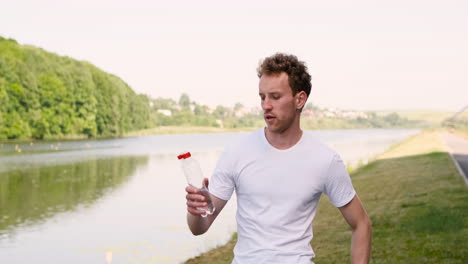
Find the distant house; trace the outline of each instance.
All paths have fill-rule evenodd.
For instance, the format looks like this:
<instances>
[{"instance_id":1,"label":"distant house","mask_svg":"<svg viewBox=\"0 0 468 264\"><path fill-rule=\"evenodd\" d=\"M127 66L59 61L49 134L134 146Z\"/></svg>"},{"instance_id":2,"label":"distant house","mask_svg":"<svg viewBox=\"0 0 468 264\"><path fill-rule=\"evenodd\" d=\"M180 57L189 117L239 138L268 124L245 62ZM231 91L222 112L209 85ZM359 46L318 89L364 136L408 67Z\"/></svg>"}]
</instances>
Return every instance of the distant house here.
<instances>
[{"instance_id":1,"label":"distant house","mask_svg":"<svg viewBox=\"0 0 468 264\"><path fill-rule=\"evenodd\" d=\"M313 117L315 116L315 114L314 110L308 109L304 110L303 109L303 114L304 116Z\"/></svg>"},{"instance_id":2,"label":"distant house","mask_svg":"<svg viewBox=\"0 0 468 264\"><path fill-rule=\"evenodd\" d=\"M214 107L210 106L208 106L207 111L208 114L213 114L213 113L215 109Z\"/></svg>"},{"instance_id":3,"label":"distant house","mask_svg":"<svg viewBox=\"0 0 468 264\"><path fill-rule=\"evenodd\" d=\"M250 109L250 114L255 115L263 115L263 111L260 107L256 106L251 108Z\"/></svg>"},{"instance_id":4,"label":"distant house","mask_svg":"<svg viewBox=\"0 0 468 264\"><path fill-rule=\"evenodd\" d=\"M234 114L235 114L236 117L241 117L246 115L250 113L250 109L243 107L244 108L237 109Z\"/></svg>"},{"instance_id":5,"label":"distant house","mask_svg":"<svg viewBox=\"0 0 468 264\"><path fill-rule=\"evenodd\" d=\"M324 110L324 116L327 117L333 118L337 116L335 112L326 110L325 112Z\"/></svg>"},{"instance_id":6,"label":"distant house","mask_svg":"<svg viewBox=\"0 0 468 264\"><path fill-rule=\"evenodd\" d=\"M367 114L363 112L353 111L347 111L342 113L342 116L347 119L355 119L359 118L366 119L368 118Z\"/></svg>"},{"instance_id":7,"label":"distant house","mask_svg":"<svg viewBox=\"0 0 468 264\"><path fill-rule=\"evenodd\" d=\"M218 119L215 121L217 125L221 128L224 128L224 125L222 120Z\"/></svg>"},{"instance_id":8,"label":"distant house","mask_svg":"<svg viewBox=\"0 0 468 264\"><path fill-rule=\"evenodd\" d=\"M158 109L157 112L162 114L166 116L172 116L172 111L167 109Z\"/></svg>"}]
</instances>

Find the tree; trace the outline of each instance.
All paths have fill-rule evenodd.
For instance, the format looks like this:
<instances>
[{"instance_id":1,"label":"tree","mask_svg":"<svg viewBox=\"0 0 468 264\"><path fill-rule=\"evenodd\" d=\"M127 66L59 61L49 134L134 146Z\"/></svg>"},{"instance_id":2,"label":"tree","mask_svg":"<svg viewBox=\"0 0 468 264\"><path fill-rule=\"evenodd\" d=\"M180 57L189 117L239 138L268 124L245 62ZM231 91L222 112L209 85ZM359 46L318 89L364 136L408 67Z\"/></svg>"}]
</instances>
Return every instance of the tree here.
<instances>
[{"instance_id":1,"label":"tree","mask_svg":"<svg viewBox=\"0 0 468 264\"><path fill-rule=\"evenodd\" d=\"M58 137L65 135L110 136L119 135L131 130L136 130L149 127L150 121L150 107L148 98L138 96L126 83L116 76L106 73L89 63L74 60L70 58L56 55L35 47L19 45L16 41L0 38L0 138L8 138L31 137L37 138Z\"/></svg>"},{"instance_id":2,"label":"tree","mask_svg":"<svg viewBox=\"0 0 468 264\"><path fill-rule=\"evenodd\" d=\"M185 93L183 93L180 97L179 101L179 105L181 108L185 108L186 109L190 108L190 102L191 104L189 96Z\"/></svg>"},{"instance_id":3,"label":"tree","mask_svg":"<svg viewBox=\"0 0 468 264\"><path fill-rule=\"evenodd\" d=\"M238 102L234 105L234 109L233 107L234 112L236 112L242 109L243 107L244 109L244 105L242 103Z\"/></svg>"},{"instance_id":4,"label":"tree","mask_svg":"<svg viewBox=\"0 0 468 264\"><path fill-rule=\"evenodd\" d=\"M390 126L396 126L400 124L400 116L396 113L392 113L385 116L384 119Z\"/></svg>"},{"instance_id":5,"label":"tree","mask_svg":"<svg viewBox=\"0 0 468 264\"><path fill-rule=\"evenodd\" d=\"M219 119L223 119L228 116L230 112L228 108L221 105L218 105L214 111L213 110L213 115L217 118Z\"/></svg>"}]
</instances>

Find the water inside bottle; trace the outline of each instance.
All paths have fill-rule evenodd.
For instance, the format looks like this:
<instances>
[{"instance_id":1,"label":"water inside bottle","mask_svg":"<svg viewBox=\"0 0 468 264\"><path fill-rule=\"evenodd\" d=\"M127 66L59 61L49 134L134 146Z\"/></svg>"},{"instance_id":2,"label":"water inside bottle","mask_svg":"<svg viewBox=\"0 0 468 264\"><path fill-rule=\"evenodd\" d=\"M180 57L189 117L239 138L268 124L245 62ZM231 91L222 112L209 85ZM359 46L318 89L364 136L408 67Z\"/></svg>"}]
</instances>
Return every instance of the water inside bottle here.
<instances>
[{"instance_id":1,"label":"water inside bottle","mask_svg":"<svg viewBox=\"0 0 468 264\"><path fill-rule=\"evenodd\" d=\"M204 211L206 212L200 216L205 217L206 217L213 214L215 210L215 208L212 202L209 202L207 206L203 207L196 208L199 210ZM208 190L204 185L200 190L205 197L209 197L210 195L209 191Z\"/></svg>"}]
</instances>

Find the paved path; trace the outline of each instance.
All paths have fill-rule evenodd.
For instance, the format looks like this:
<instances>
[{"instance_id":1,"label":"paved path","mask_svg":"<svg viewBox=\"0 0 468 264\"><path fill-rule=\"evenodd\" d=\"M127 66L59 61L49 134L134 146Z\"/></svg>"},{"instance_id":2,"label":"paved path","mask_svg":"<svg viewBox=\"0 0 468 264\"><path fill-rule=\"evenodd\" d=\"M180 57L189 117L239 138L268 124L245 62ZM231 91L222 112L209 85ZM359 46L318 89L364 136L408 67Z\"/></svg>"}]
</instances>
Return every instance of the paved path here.
<instances>
[{"instance_id":1,"label":"paved path","mask_svg":"<svg viewBox=\"0 0 468 264\"><path fill-rule=\"evenodd\" d=\"M455 162L460 173L464 178L466 184L468 185L468 140L456 135L447 133L443 133L442 136L451 153L452 156L456 162Z\"/></svg>"}]
</instances>

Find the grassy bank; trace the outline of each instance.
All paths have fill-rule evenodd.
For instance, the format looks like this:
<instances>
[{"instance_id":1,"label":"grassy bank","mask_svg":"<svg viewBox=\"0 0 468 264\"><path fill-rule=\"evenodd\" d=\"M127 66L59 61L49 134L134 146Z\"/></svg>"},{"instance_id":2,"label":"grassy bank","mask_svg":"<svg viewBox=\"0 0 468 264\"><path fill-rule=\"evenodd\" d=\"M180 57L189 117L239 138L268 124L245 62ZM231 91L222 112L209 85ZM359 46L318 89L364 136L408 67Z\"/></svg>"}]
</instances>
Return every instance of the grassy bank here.
<instances>
[{"instance_id":1,"label":"grassy bank","mask_svg":"<svg viewBox=\"0 0 468 264\"><path fill-rule=\"evenodd\" d=\"M394 146L374 161L352 173L353 183L373 222L372 263L466 263L468 257L468 190L450 158L440 137L434 132L425 132ZM327 198L323 196L313 225L314 231L313 247L316 253L315 263L349 263L349 253L351 232L338 210L331 205ZM235 241L235 236L227 245L217 248L186 262L190 264L201 263L232 263L232 251Z\"/></svg>"},{"instance_id":2,"label":"grassy bank","mask_svg":"<svg viewBox=\"0 0 468 264\"><path fill-rule=\"evenodd\" d=\"M41 140L23 138L25 139L0 140L0 144L4 143L21 144L19 143L42 142L69 141L81 140L97 139L108 139L126 137L133 137L153 135L172 134L184 134L207 133L226 133L230 132L251 131L255 130L260 128L230 128L208 127L186 126L161 126L159 127L129 132L121 136L110 137L108 136L98 136L93 138L89 138L85 135L77 135L51 136L45 138Z\"/></svg>"}]
</instances>

